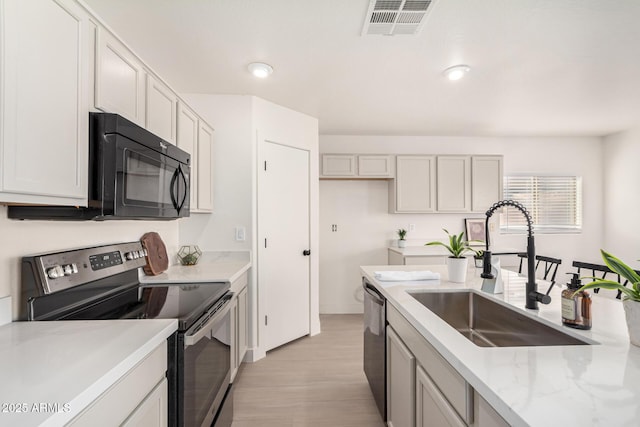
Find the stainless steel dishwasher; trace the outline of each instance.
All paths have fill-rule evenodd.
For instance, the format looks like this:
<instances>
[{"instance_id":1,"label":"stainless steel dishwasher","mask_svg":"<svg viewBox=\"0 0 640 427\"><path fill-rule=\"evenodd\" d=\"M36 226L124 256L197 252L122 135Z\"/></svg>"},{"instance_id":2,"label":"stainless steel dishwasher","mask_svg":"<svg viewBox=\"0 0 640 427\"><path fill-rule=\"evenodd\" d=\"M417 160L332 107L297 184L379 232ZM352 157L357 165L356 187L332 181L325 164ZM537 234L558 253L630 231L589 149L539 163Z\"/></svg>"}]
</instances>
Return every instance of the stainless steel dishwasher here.
<instances>
[{"instance_id":1,"label":"stainless steel dishwasher","mask_svg":"<svg viewBox=\"0 0 640 427\"><path fill-rule=\"evenodd\" d=\"M364 299L364 371L368 381L378 408L384 422L386 422L386 301L382 294L363 277Z\"/></svg>"}]
</instances>

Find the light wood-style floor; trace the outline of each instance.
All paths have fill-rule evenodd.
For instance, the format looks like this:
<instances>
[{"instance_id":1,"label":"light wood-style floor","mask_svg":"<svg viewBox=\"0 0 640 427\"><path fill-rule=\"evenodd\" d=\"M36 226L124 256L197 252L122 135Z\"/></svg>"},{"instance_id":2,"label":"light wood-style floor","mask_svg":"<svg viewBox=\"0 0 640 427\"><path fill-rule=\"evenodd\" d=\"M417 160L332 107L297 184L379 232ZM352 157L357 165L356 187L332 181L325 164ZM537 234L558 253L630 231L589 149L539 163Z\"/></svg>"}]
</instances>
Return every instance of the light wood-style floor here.
<instances>
[{"instance_id":1,"label":"light wood-style floor","mask_svg":"<svg viewBox=\"0 0 640 427\"><path fill-rule=\"evenodd\" d=\"M235 385L233 427L282 427L313 426L384 427L363 372L363 340L362 335L363 315L321 315L321 334L313 337L305 337L269 352L266 358L254 363L245 364Z\"/></svg>"}]
</instances>

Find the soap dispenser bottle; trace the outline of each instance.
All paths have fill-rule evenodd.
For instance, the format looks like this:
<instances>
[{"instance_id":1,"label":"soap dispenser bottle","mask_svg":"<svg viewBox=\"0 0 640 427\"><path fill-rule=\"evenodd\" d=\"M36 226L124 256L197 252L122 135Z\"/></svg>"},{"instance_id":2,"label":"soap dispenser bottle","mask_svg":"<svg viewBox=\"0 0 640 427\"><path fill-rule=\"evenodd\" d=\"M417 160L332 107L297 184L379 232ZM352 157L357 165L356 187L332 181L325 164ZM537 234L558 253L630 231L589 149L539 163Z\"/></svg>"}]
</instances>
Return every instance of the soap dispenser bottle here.
<instances>
[{"instance_id":1,"label":"soap dispenser bottle","mask_svg":"<svg viewBox=\"0 0 640 427\"><path fill-rule=\"evenodd\" d=\"M567 289L563 290L561 294L562 316L562 321L564 325L574 328L587 330L591 328L592 323L591 314L591 295L586 291L577 291L582 286L581 281L577 273L566 273L573 275L570 281L567 285Z\"/></svg>"}]
</instances>

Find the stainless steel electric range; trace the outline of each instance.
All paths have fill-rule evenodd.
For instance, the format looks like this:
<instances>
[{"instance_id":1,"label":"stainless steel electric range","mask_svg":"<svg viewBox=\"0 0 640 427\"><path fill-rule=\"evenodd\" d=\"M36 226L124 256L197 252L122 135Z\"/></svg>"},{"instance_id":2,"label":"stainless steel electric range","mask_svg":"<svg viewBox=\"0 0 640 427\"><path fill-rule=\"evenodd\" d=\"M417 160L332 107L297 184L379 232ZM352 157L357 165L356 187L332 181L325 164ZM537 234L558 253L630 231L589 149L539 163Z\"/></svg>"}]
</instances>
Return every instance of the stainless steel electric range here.
<instances>
[{"instance_id":1,"label":"stainless steel electric range","mask_svg":"<svg viewBox=\"0 0 640 427\"><path fill-rule=\"evenodd\" d=\"M179 319L178 331L168 339L169 425L174 426L230 426L232 406L230 396L226 399L230 389L231 335L230 302L232 298L228 283L217 283L142 285L138 279L138 269L146 264L146 253L139 241L22 257L22 320L45 321L50 320L139 319Z\"/></svg>"}]
</instances>

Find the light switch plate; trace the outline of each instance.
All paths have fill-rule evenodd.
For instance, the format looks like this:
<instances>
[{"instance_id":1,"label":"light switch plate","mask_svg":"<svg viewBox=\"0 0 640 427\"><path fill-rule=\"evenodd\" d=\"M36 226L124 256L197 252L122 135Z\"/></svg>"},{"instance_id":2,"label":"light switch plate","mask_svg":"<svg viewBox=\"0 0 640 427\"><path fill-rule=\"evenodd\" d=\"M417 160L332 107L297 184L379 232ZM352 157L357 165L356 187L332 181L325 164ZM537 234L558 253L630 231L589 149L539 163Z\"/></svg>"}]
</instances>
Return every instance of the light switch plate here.
<instances>
[{"instance_id":1,"label":"light switch plate","mask_svg":"<svg viewBox=\"0 0 640 427\"><path fill-rule=\"evenodd\" d=\"M239 226L241 227L235 227L235 240L238 241L245 241L245 237L246 233L245 231L245 227Z\"/></svg>"}]
</instances>

